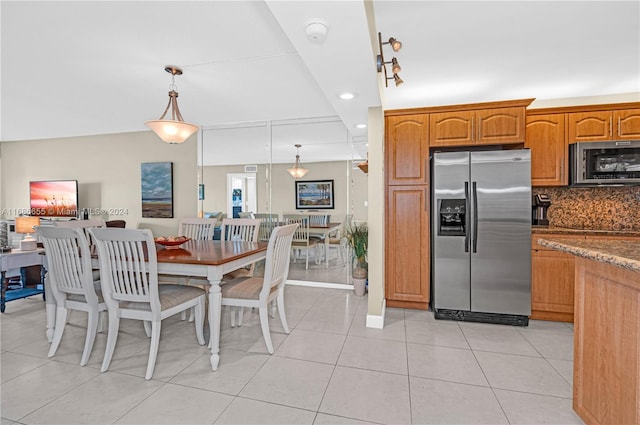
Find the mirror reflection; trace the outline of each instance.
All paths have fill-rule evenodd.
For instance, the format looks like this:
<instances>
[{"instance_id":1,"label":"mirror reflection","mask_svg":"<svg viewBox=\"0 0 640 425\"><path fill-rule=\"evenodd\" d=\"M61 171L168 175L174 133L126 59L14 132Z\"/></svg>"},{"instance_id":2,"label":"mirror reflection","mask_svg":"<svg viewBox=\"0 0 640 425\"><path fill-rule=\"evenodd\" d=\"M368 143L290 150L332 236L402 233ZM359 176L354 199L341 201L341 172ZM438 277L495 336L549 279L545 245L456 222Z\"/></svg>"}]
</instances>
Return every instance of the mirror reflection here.
<instances>
[{"instance_id":1,"label":"mirror reflection","mask_svg":"<svg viewBox=\"0 0 640 425\"><path fill-rule=\"evenodd\" d=\"M367 220L367 175L357 166L367 159L367 140L354 139L338 117L322 117L307 119L253 122L204 127L199 142L199 180L204 186L204 199L199 200L198 210L202 216L221 220L226 217L253 217L263 220L262 238L268 237L266 222L283 223L294 219L293 214L307 214L312 221L327 217L326 225L318 224L308 232L313 246L304 246L292 250L289 279L333 283L351 283L351 273L349 249L341 240L346 226L353 221L362 222ZM296 163L296 150L301 164L308 171L302 178L296 179L288 172Z\"/></svg>"}]
</instances>

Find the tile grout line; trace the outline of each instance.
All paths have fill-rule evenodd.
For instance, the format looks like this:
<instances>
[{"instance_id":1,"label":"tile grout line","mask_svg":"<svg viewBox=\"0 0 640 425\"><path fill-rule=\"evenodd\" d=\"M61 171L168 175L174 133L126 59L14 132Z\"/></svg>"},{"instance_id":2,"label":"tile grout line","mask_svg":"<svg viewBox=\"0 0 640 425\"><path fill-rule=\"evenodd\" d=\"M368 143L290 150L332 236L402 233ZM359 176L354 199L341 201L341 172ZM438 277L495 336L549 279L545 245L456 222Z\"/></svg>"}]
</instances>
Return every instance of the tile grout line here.
<instances>
[{"instance_id":1,"label":"tile grout line","mask_svg":"<svg viewBox=\"0 0 640 425\"><path fill-rule=\"evenodd\" d=\"M472 354L486 381L499 407L508 423L511 424L511 421L497 395L493 386L493 385L487 376L481 364L476 355L475 351L469 342L465 333L462 327L458 325L465 340L469 346Z\"/></svg>"}]
</instances>

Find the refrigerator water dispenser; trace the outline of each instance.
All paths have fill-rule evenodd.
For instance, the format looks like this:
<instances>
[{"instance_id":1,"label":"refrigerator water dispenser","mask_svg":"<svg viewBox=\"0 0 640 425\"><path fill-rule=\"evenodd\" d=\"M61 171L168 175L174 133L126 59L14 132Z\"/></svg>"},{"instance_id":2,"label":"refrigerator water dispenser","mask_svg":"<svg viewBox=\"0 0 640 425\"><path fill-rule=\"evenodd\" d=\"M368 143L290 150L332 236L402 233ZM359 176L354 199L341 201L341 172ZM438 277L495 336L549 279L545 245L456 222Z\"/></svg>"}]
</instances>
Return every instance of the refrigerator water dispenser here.
<instances>
[{"instance_id":1,"label":"refrigerator water dispenser","mask_svg":"<svg viewBox=\"0 0 640 425\"><path fill-rule=\"evenodd\" d=\"M438 235L441 236L465 236L466 228L466 221L465 208L466 200L464 199L443 199L440 201Z\"/></svg>"}]
</instances>

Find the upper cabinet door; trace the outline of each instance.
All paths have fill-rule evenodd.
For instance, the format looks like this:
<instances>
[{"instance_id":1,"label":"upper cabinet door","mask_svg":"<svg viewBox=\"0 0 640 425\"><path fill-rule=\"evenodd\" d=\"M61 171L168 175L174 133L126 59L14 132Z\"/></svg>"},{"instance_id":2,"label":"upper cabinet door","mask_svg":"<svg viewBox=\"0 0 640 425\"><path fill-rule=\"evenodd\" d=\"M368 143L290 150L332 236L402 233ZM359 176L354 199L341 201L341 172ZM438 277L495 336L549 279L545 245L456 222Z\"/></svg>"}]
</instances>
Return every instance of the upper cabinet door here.
<instances>
[{"instance_id":1,"label":"upper cabinet door","mask_svg":"<svg viewBox=\"0 0 640 425\"><path fill-rule=\"evenodd\" d=\"M476 143L481 144L523 143L525 140L525 107L514 107L512 108L486 109L476 111Z\"/></svg>"},{"instance_id":2,"label":"upper cabinet door","mask_svg":"<svg viewBox=\"0 0 640 425\"><path fill-rule=\"evenodd\" d=\"M523 143L525 138L525 107L513 107L511 108L501 108L435 113L430 113L430 146L472 146L480 144L496 144Z\"/></svg>"},{"instance_id":3,"label":"upper cabinet door","mask_svg":"<svg viewBox=\"0 0 640 425\"><path fill-rule=\"evenodd\" d=\"M640 139L640 109L630 109L626 110L622 110L614 111L614 123L616 126L616 139L627 139L636 140Z\"/></svg>"},{"instance_id":4,"label":"upper cabinet door","mask_svg":"<svg viewBox=\"0 0 640 425\"><path fill-rule=\"evenodd\" d=\"M569 114L569 143L588 141L607 141L613 139L613 119L611 111L594 111L596 112L572 113Z\"/></svg>"},{"instance_id":5,"label":"upper cabinet door","mask_svg":"<svg viewBox=\"0 0 640 425\"><path fill-rule=\"evenodd\" d=\"M430 113L430 146L462 146L474 144L474 123L475 115L473 111L461 111L457 112Z\"/></svg>"},{"instance_id":6,"label":"upper cabinet door","mask_svg":"<svg viewBox=\"0 0 640 425\"><path fill-rule=\"evenodd\" d=\"M428 114L393 116L386 117L385 125L386 129L386 147L385 151L387 185L415 185L428 184L429 178L429 145L428 141L429 127Z\"/></svg>"},{"instance_id":7,"label":"upper cabinet door","mask_svg":"<svg viewBox=\"0 0 640 425\"><path fill-rule=\"evenodd\" d=\"M567 143L565 121L565 113L557 114L531 115L526 118L526 136L525 147L531 148L531 186L562 186L568 184L568 172Z\"/></svg>"}]
</instances>

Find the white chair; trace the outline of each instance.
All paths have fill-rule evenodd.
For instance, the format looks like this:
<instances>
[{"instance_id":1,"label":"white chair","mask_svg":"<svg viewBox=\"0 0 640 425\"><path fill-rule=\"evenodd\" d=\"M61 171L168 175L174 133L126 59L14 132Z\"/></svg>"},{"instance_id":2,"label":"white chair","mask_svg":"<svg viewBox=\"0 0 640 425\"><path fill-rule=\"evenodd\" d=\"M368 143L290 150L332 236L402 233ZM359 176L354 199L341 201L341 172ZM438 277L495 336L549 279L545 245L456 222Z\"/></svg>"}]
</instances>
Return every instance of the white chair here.
<instances>
[{"instance_id":1,"label":"white chair","mask_svg":"<svg viewBox=\"0 0 640 425\"><path fill-rule=\"evenodd\" d=\"M185 236L195 240L212 240L214 235L216 220L209 218L182 218L179 222L179 231L178 229L179 236Z\"/></svg>"},{"instance_id":2,"label":"white chair","mask_svg":"<svg viewBox=\"0 0 640 425\"><path fill-rule=\"evenodd\" d=\"M288 275L291 244L297 224L293 224L274 228L268 244L264 277L243 277L235 279L221 286L222 296L222 305L241 307L258 307L262 332L267 349L271 355L274 351L269 329L268 316L268 304L277 299L277 306L282 324L286 334L290 332L286 319L284 301L284 288Z\"/></svg>"},{"instance_id":3,"label":"white chair","mask_svg":"<svg viewBox=\"0 0 640 425\"><path fill-rule=\"evenodd\" d=\"M259 219L261 222L259 230L259 234L258 241L269 241L272 230L280 224L278 214L264 213L254 213L255 219Z\"/></svg>"},{"instance_id":4,"label":"white chair","mask_svg":"<svg viewBox=\"0 0 640 425\"><path fill-rule=\"evenodd\" d=\"M157 260L156 248L151 230L145 229L94 228L89 230L93 237L98 249L103 294L107 308L109 319L108 337L101 372L107 371L114 351L118 335L120 318L140 320L144 321L146 332L151 338L148 362L145 379L150 380L154 371L160 339L161 320L191 308L195 308L195 328L197 340L200 345L205 345L203 333L205 302L205 291L199 287L171 284L158 285Z\"/></svg>"},{"instance_id":5,"label":"white chair","mask_svg":"<svg viewBox=\"0 0 640 425\"><path fill-rule=\"evenodd\" d=\"M239 212L238 215L239 218L244 219L254 219L255 217L253 212Z\"/></svg>"},{"instance_id":6,"label":"white chair","mask_svg":"<svg viewBox=\"0 0 640 425\"><path fill-rule=\"evenodd\" d=\"M298 226L293 237L292 248L298 252L302 249L305 249L306 253L306 262L305 269L308 269L309 261L309 251L312 247L316 249L315 258L316 264L319 264L320 257L318 248L320 239L310 236L309 229L309 217L305 214L285 214L283 217L286 224L298 224ZM296 252L294 255L294 263L298 256Z\"/></svg>"},{"instance_id":7,"label":"white chair","mask_svg":"<svg viewBox=\"0 0 640 425\"><path fill-rule=\"evenodd\" d=\"M195 240L213 240L217 220L213 218L183 218L179 220L178 235L181 236L185 236ZM208 282L206 279L196 278L182 277L180 278L187 286L193 279L197 284L206 285L208 288ZM181 316L182 321L186 319L186 311ZM193 321L193 311L190 316L189 321ZM173 277L175 276L165 275L165 277Z\"/></svg>"},{"instance_id":8,"label":"white chair","mask_svg":"<svg viewBox=\"0 0 640 425\"><path fill-rule=\"evenodd\" d=\"M92 218L94 219L82 220L72 220L64 221L58 220L53 222L56 227L73 228L77 228L81 229L88 240L91 254L96 254L95 246L89 234L86 229L91 228L102 228L107 227L104 219L98 218ZM99 273L99 269L95 269L92 271L94 282L100 279Z\"/></svg>"},{"instance_id":9,"label":"white chair","mask_svg":"<svg viewBox=\"0 0 640 425\"><path fill-rule=\"evenodd\" d=\"M100 218L92 218L94 219L82 220L72 220L64 221L60 220L54 221L55 227L76 228L81 228L102 227L106 227L106 221Z\"/></svg>"},{"instance_id":10,"label":"white chair","mask_svg":"<svg viewBox=\"0 0 640 425\"><path fill-rule=\"evenodd\" d=\"M53 339L48 354L48 358L54 356L61 341L67 320L67 314L69 309L87 312L88 316L86 337L80 365L85 366L88 362L100 323L100 312L107 311L100 287L100 282L95 282L92 275L90 247L82 228L48 227L37 226L36 230L43 244L46 253L51 294L56 302L56 318Z\"/></svg>"},{"instance_id":11,"label":"white chair","mask_svg":"<svg viewBox=\"0 0 640 425\"><path fill-rule=\"evenodd\" d=\"M308 215L309 219L310 226L326 226L329 224L330 220L330 214L318 212L307 212L306 215Z\"/></svg>"},{"instance_id":12,"label":"white chair","mask_svg":"<svg viewBox=\"0 0 640 425\"><path fill-rule=\"evenodd\" d=\"M258 240L261 221L257 219L244 219L223 219L221 227L221 239L225 241L238 241L257 242ZM255 262L248 269L244 268L225 274L222 279L223 283L240 277L253 275L255 268ZM243 308L238 308L238 325L242 326ZM235 321L233 307L231 313L232 325Z\"/></svg>"},{"instance_id":13,"label":"white chair","mask_svg":"<svg viewBox=\"0 0 640 425\"><path fill-rule=\"evenodd\" d=\"M223 219L221 227L221 240L230 241L236 240L240 241L257 242L259 234L259 229L261 221L257 219L241 218L237 219Z\"/></svg>"}]
</instances>

